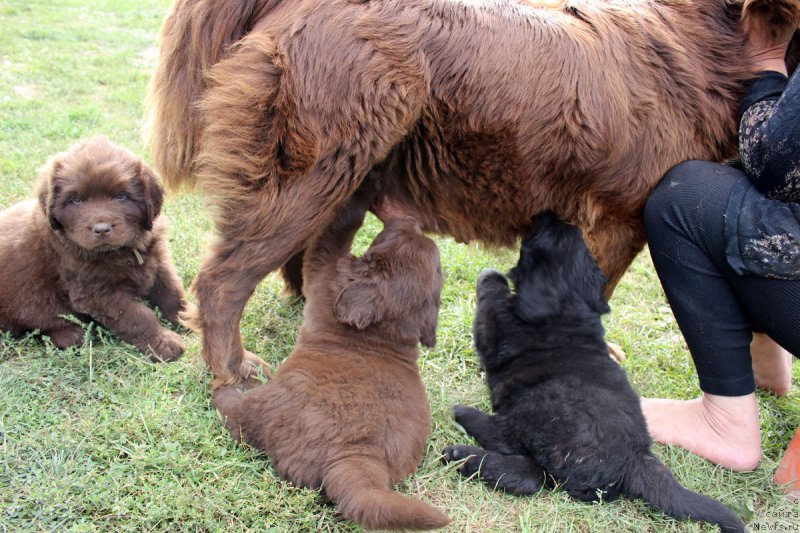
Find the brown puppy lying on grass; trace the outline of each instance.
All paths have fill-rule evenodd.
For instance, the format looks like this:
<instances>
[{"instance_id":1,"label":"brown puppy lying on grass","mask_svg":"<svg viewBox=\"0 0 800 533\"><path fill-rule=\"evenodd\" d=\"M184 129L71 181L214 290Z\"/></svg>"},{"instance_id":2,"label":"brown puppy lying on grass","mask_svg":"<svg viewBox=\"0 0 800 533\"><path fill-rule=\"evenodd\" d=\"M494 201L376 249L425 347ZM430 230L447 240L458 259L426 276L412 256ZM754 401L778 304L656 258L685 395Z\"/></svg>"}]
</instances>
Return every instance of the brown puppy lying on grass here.
<instances>
[{"instance_id":1,"label":"brown puppy lying on grass","mask_svg":"<svg viewBox=\"0 0 800 533\"><path fill-rule=\"evenodd\" d=\"M294 351L269 382L244 394L231 385L216 390L214 401L235 438L267 452L280 476L299 485L323 489L345 517L371 529L430 529L447 525L449 517L427 504L392 491L392 486L414 471L421 460L432 423L426 393L417 368L418 342L433 347L442 282L438 251L433 241L424 236L416 220L408 217L390 220L362 258L348 255L353 236L363 220L368 203L360 192L337 220L314 244L304 266L306 304L304 319Z\"/></svg>"},{"instance_id":2,"label":"brown puppy lying on grass","mask_svg":"<svg viewBox=\"0 0 800 533\"><path fill-rule=\"evenodd\" d=\"M163 202L163 191L153 171L140 159L123 147L113 144L104 137L92 137L50 158L41 171L36 189L38 199L20 203L0 212L0 329L16 335L35 330L49 336L56 346L63 348L81 343L84 335L83 327L64 318L67 314L95 320L156 360L168 361L179 357L184 350L180 335L161 326L154 312L141 302L143 298L159 308L165 318L176 324L185 304L183 288L169 254L165 239L166 221L158 216Z\"/></svg>"}]
</instances>

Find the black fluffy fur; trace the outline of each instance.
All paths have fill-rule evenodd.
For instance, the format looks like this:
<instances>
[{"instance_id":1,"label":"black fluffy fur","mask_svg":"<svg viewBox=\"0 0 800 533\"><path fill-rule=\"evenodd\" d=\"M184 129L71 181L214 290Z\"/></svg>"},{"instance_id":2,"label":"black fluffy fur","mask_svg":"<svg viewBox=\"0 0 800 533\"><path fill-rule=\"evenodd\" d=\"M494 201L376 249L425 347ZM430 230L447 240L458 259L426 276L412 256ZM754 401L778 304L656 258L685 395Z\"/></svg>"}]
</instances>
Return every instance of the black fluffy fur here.
<instances>
[{"instance_id":1,"label":"black fluffy fur","mask_svg":"<svg viewBox=\"0 0 800 533\"><path fill-rule=\"evenodd\" d=\"M476 347L490 387L494 416L470 407L455 406L455 419L482 447L455 445L444 449L445 462L465 460L457 469L467 477L477 473L487 485L516 494L536 494L549 479L558 483L574 498L582 501L613 500L622 494L639 499L675 518L714 522L725 532L746 531L741 520L722 503L683 488L650 449L652 443L637 396L621 368L609 356L600 315L610 310L604 299L606 279L589 252L579 230L548 213L540 216L537 231L522 244L520 260L509 275L517 291L512 294L505 276L494 270L483 271L477 283L478 306L473 331Z\"/></svg>"}]
</instances>

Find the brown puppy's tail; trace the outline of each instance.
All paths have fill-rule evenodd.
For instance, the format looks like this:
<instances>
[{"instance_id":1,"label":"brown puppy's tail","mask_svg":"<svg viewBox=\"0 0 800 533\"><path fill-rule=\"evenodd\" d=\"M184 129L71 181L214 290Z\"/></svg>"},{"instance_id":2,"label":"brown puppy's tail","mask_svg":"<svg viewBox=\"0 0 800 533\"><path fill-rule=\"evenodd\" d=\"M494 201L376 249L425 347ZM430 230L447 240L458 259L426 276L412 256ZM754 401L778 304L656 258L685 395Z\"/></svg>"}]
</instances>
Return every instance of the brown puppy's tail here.
<instances>
[{"instance_id":1,"label":"brown puppy's tail","mask_svg":"<svg viewBox=\"0 0 800 533\"><path fill-rule=\"evenodd\" d=\"M690 491L680 485L666 466L651 453L641 455L631 463L623 481L622 492L629 496L641 499L653 507L679 520L687 519L716 523L724 533L742 533L746 531L744 524L738 516L722 503L709 497Z\"/></svg>"},{"instance_id":2,"label":"brown puppy's tail","mask_svg":"<svg viewBox=\"0 0 800 533\"><path fill-rule=\"evenodd\" d=\"M323 487L328 497L335 502L344 517L357 523L369 530L377 529L402 530L428 530L443 527L451 521L446 515L437 509L419 500L407 497L391 490L386 464L378 459L362 456L352 456L336 462L323 479Z\"/></svg>"},{"instance_id":3,"label":"brown puppy's tail","mask_svg":"<svg viewBox=\"0 0 800 533\"><path fill-rule=\"evenodd\" d=\"M176 188L190 179L202 122L195 105L206 87L206 77L210 68L225 57L231 47L252 29L253 25L284 0L176 0L161 29L159 60L148 91L146 134L153 163L169 187Z\"/></svg>"}]
</instances>

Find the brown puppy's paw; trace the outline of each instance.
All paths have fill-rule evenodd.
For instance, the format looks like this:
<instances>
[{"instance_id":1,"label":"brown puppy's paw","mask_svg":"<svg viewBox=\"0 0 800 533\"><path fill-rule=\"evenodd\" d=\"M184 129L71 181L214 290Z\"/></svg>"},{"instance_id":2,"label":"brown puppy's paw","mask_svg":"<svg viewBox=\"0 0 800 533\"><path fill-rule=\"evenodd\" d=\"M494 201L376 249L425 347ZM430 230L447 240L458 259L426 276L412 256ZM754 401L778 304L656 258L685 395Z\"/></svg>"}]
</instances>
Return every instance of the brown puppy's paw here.
<instances>
[{"instance_id":1,"label":"brown puppy's paw","mask_svg":"<svg viewBox=\"0 0 800 533\"><path fill-rule=\"evenodd\" d=\"M181 337L176 333L166 329L162 329L159 336L152 339L147 343L147 349L143 350L148 354L153 362L168 362L173 361L179 357L184 352L184 345Z\"/></svg>"},{"instance_id":2,"label":"brown puppy's paw","mask_svg":"<svg viewBox=\"0 0 800 533\"><path fill-rule=\"evenodd\" d=\"M187 308L187 302L182 299L178 299L177 301L169 302L169 305L163 303L158 307L161 312L161 316L175 326L182 326L182 316Z\"/></svg>"},{"instance_id":3,"label":"brown puppy's paw","mask_svg":"<svg viewBox=\"0 0 800 533\"><path fill-rule=\"evenodd\" d=\"M72 346L78 345L83 342L84 332L83 328L77 325L69 325L53 330L47 333L55 346L62 349Z\"/></svg>"}]
</instances>

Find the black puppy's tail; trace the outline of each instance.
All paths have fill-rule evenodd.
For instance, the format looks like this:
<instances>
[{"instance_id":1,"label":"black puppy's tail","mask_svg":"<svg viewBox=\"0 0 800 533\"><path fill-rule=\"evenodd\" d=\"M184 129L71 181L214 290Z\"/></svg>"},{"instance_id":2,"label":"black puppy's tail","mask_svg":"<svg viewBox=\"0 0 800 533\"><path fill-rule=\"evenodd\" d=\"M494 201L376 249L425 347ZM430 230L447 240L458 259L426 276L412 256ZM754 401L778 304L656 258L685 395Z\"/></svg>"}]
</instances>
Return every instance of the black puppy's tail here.
<instances>
[{"instance_id":1,"label":"black puppy's tail","mask_svg":"<svg viewBox=\"0 0 800 533\"><path fill-rule=\"evenodd\" d=\"M680 485L666 466L649 452L641 455L630 465L623 481L622 491L629 496L641 499L653 507L679 520L688 519L716 523L724 533L738 533L746 531L744 524L738 516L722 503L709 497L690 491Z\"/></svg>"}]
</instances>

